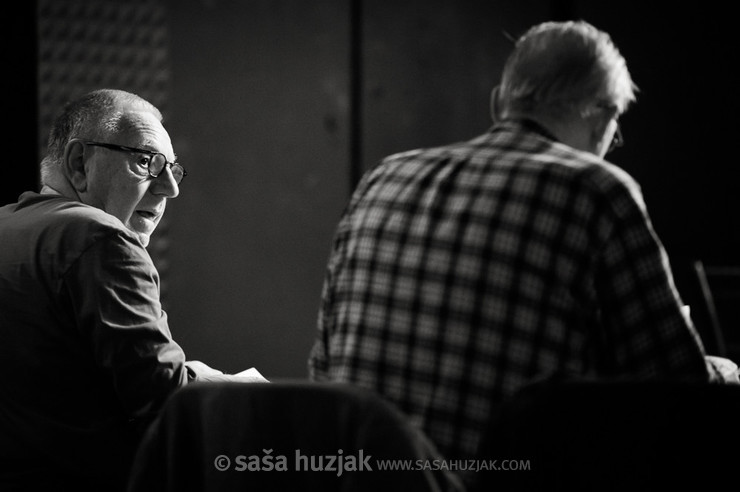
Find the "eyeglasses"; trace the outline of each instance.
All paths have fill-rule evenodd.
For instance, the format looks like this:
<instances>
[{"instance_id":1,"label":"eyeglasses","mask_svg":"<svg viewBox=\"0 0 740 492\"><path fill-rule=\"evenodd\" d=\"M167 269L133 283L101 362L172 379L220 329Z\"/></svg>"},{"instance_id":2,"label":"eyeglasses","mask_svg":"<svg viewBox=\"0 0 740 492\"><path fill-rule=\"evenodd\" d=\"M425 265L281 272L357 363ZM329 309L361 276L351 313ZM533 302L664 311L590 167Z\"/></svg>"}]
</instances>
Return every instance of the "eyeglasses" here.
<instances>
[{"instance_id":1,"label":"eyeglasses","mask_svg":"<svg viewBox=\"0 0 740 492\"><path fill-rule=\"evenodd\" d=\"M616 124L616 128L611 142L607 152L611 152L615 149L624 145L624 141L618 119L618 107L612 103L606 102L600 102L596 104L596 108L603 110L606 110L611 112Z\"/></svg>"},{"instance_id":2,"label":"eyeglasses","mask_svg":"<svg viewBox=\"0 0 740 492\"><path fill-rule=\"evenodd\" d=\"M615 132L614 132L612 140L609 147L608 152L610 152L619 147L622 147L624 144L624 140L621 131L620 127L619 122L615 120L616 126Z\"/></svg>"},{"instance_id":3,"label":"eyeglasses","mask_svg":"<svg viewBox=\"0 0 740 492\"><path fill-rule=\"evenodd\" d=\"M169 165L173 178L178 185L187 174L187 173L180 163L167 161L164 154L148 150L101 142L89 141L81 141L86 145L102 147L112 150L140 154L140 156L137 164L142 167L146 167L150 177L157 178L165 169Z\"/></svg>"}]
</instances>

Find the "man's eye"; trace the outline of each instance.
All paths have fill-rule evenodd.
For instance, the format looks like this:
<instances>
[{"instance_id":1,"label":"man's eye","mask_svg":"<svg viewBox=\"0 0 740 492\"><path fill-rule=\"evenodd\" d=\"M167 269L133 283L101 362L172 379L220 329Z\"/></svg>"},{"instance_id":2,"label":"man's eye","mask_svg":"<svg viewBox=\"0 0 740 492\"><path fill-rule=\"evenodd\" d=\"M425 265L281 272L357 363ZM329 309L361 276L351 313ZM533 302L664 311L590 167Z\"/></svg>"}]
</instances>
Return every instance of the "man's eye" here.
<instances>
[{"instance_id":1,"label":"man's eye","mask_svg":"<svg viewBox=\"0 0 740 492\"><path fill-rule=\"evenodd\" d=\"M138 161L138 165L142 167L143 168L148 168L152 158L151 156L142 154L139 158Z\"/></svg>"}]
</instances>

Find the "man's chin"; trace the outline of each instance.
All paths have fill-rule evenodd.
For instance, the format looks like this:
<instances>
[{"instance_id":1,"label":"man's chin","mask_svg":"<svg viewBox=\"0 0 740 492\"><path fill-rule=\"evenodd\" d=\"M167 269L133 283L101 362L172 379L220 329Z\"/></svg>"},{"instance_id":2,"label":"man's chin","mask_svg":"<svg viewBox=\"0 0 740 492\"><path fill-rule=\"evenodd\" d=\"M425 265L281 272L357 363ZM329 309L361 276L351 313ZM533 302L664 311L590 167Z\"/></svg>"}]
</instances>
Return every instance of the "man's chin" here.
<instances>
[{"instance_id":1,"label":"man's chin","mask_svg":"<svg viewBox=\"0 0 740 492\"><path fill-rule=\"evenodd\" d=\"M141 224L133 223L135 224L128 223L127 227L131 232L137 236L144 247L148 246L150 242L150 238L156 227L156 224Z\"/></svg>"},{"instance_id":2,"label":"man's chin","mask_svg":"<svg viewBox=\"0 0 740 492\"><path fill-rule=\"evenodd\" d=\"M145 247L149 246L151 233L143 232L139 231L129 228L129 230L135 234L139 239L141 243L144 247Z\"/></svg>"}]
</instances>

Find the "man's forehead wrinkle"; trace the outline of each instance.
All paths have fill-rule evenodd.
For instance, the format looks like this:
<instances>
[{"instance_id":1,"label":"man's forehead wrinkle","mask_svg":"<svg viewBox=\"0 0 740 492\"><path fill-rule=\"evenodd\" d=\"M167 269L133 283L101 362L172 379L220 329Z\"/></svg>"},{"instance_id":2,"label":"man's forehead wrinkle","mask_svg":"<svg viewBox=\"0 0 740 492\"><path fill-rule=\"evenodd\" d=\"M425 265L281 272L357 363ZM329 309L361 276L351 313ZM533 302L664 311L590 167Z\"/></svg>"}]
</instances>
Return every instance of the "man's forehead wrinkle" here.
<instances>
[{"instance_id":1,"label":"man's forehead wrinkle","mask_svg":"<svg viewBox=\"0 0 740 492\"><path fill-rule=\"evenodd\" d=\"M119 135L129 138L135 138L135 141L130 141L129 144L140 148L146 150L163 153L169 161L169 155L174 155L174 151L168 145L169 140L166 130L162 127L161 123L155 115L149 112L141 111L125 111L120 118ZM176 155L172 161L176 161Z\"/></svg>"},{"instance_id":2,"label":"man's forehead wrinkle","mask_svg":"<svg viewBox=\"0 0 740 492\"><path fill-rule=\"evenodd\" d=\"M122 114L120 121L119 132L138 132L155 131L156 126L154 125L154 121L158 122L152 113L128 111Z\"/></svg>"}]
</instances>

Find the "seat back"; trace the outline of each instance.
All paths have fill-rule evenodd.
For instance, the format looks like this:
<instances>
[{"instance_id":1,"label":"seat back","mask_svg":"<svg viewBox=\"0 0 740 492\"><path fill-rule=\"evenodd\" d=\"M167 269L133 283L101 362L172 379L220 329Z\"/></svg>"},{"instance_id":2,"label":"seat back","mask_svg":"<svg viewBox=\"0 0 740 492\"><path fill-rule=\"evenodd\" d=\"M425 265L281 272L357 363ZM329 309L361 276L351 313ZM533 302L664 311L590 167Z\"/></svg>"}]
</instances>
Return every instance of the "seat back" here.
<instances>
[{"instance_id":1,"label":"seat back","mask_svg":"<svg viewBox=\"0 0 740 492\"><path fill-rule=\"evenodd\" d=\"M503 407L487 437L482 454L491 458L528 460L530 469L516 472L498 472L483 475L478 490L521 491L534 490L603 491L709 490L727 483L737 483L737 445L740 441L740 426L736 423L740 410L740 386L673 383L644 383L563 382L538 384L523 390Z\"/></svg>"},{"instance_id":2,"label":"seat back","mask_svg":"<svg viewBox=\"0 0 740 492\"><path fill-rule=\"evenodd\" d=\"M392 406L373 393L348 385L285 381L266 384L220 383L198 383L187 386L175 393L142 441L133 468L129 488L130 492L154 490L163 491L301 490L342 491L427 491L460 490L458 479L444 472L428 470L384 472L378 468L378 460L431 460L440 458L433 445Z\"/></svg>"}]
</instances>

